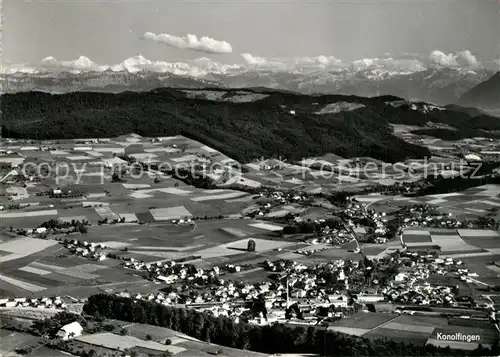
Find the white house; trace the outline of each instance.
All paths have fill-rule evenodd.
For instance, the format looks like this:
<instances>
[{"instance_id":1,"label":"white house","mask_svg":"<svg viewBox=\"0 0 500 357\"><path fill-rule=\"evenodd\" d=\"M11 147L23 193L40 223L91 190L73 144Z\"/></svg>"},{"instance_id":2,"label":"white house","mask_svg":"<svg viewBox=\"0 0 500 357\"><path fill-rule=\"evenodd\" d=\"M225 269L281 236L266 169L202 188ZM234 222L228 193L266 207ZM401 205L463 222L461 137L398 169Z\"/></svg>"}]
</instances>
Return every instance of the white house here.
<instances>
[{"instance_id":1,"label":"white house","mask_svg":"<svg viewBox=\"0 0 500 357\"><path fill-rule=\"evenodd\" d=\"M40 227L36 228L36 233L41 234L43 234L47 232L47 228L43 227Z\"/></svg>"},{"instance_id":2,"label":"white house","mask_svg":"<svg viewBox=\"0 0 500 357\"><path fill-rule=\"evenodd\" d=\"M76 321L71 323L64 326L58 331L57 336L58 337L66 341L73 338L81 335L83 331L83 327L77 322Z\"/></svg>"},{"instance_id":3,"label":"white house","mask_svg":"<svg viewBox=\"0 0 500 357\"><path fill-rule=\"evenodd\" d=\"M386 298L382 295L358 295L357 298L358 301L367 303L374 302L382 301Z\"/></svg>"}]
</instances>

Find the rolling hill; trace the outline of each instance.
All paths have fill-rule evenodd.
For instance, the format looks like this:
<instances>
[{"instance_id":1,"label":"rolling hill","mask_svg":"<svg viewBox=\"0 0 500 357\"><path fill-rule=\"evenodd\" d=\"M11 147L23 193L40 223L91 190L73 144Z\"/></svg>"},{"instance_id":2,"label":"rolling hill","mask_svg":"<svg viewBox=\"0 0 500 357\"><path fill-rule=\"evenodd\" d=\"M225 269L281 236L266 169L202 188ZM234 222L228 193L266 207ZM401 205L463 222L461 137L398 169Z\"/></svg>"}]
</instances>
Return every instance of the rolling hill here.
<instances>
[{"instance_id":1,"label":"rolling hill","mask_svg":"<svg viewBox=\"0 0 500 357\"><path fill-rule=\"evenodd\" d=\"M421 158L431 154L427 148L408 143L393 135L391 123L425 126L427 122L443 123L452 126L452 130L439 131L435 135L447 136L453 130L454 137L489 136L487 130L500 129L500 120L484 115L474 116L464 111L437 107L423 103L407 102L398 97L388 96L369 98L335 95L305 95L261 89L245 90L210 89L204 90L162 88L147 92L100 93L78 92L57 95L38 92L31 92L2 95L0 107L2 112L3 135L9 137L39 139L72 139L79 138L112 137L132 132L151 137L181 134L203 142L240 161L247 162L259 157L281 156L290 160L300 160L305 157L318 156L331 152L344 157L369 156L389 162L401 161L407 158ZM329 111L336 102L339 109Z\"/></svg>"}]
</instances>

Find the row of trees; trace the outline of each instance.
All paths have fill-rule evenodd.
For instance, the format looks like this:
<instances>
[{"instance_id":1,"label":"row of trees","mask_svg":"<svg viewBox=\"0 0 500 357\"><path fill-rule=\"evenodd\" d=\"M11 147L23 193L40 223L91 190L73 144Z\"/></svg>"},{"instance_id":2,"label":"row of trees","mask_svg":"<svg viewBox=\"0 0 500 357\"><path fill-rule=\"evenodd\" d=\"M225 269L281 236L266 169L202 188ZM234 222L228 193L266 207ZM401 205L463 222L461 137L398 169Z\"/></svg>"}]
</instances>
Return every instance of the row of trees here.
<instances>
[{"instance_id":1,"label":"row of trees","mask_svg":"<svg viewBox=\"0 0 500 357\"><path fill-rule=\"evenodd\" d=\"M60 230L66 230L71 229L75 232L78 232L84 234L88 232L88 226L90 226L89 221L85 220L80 221L72 219L70 222L66 221L62 221L55 219L51 219L43 223L38 227L44 228L55 231Z\"/></svg>"},{"instance_id":2,"label":"row of trees","mask_svg":"<svg viewBox=\"0 0 500 357\"><path fill-rule=\"evenodd\" d=\"M459 192L472 188L488 184L493 184L500 185L500 176L492 174L492 170L500 166L500 163L484 163L477 169L472 170L466 176L462 177L461 176L445 178L441 176L434 177L430 176L426 178L429 185L418 191L417 195L419 196L444 193Z\"/></svg>"},{"instance_id":3,"label":"row of trees","mask_svg":"<svg viewBox=\"0 0 500 357\"><path fill-rule=\"evenodd\" d=\"M328 226L330 229L337 228L342 228L344 223L339 219L329 219L322 222L314 222L309 219L306 221L302 221L295 224L288 225L284 226L283 230L283 234L309 234L318 233L324 228Z\"/></svg>"},{"instance_id":4,"label":"row of trees","mask_svg":"<svg viewBox=\"0 0 500 357\"><path fill-rule=\"evenodd\" d=\"M383 340L374 340L328 331L314 327L292 327L282 324L260 326L234 322L230 317L217 317L190 309L180 309L147 301L137 301L133 299L104 294L90 296L83 309L86 314L138 323L150 324L169 328L189 335L201 340L229 347L252 350L264 353L314 353L326 356L460 356L470 355L485 356L499 352L482 349L471 351L459 351L427 345L422 346L414 344Z\"/></svg>"}]
</instances>

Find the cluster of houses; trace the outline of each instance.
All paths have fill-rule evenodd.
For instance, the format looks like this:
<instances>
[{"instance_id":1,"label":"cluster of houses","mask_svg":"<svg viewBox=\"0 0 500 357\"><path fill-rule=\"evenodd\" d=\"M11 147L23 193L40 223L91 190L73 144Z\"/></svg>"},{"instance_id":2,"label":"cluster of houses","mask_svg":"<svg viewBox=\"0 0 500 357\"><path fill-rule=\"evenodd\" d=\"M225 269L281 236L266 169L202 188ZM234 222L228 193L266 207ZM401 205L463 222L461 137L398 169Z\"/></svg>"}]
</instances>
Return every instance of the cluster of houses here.
<instances>
[{"instance_id":1,"label":"cluster of houses","mask_svg":"<svg viewBox=\"0 0 500 357\"><path fill-rule=\"evenodd\" d=\"M317 322L319 317L317 310L321 307L326 308L333 307L341 310L333 312L325 317L340 318L352 308L350 298L341 292L349 289L348 275L358 266L354 261L348 265L341 259L315 266L308 266L292 261L285 260L264 262L263 269L277 274L276 280L251 283L240 281L231 281L223 279L224 273L238 272L242 267L233 265L216 266L206 271L192 265L172 262L162 263L137 263L133 259L124 263L126 267L150 272L155 280L171 285L170 293L151 293L147 295L137 294L133 296L126 292L118 295L139 300L146 300L165 305L175 305L212 313L216 316L227 316L238 320L244 316L246 322L262 324L290 321L290 316L287 312L294 303L300 307L302 318L299 323ZM357 296L357 301L363 303L385 300L384 295L370 295L362 294ZM337 284L338 290L327 287L326 274L333 274L341 285ZM255 301L261 301L267 312L262 317L258 312L252 311Z\"/></svg>"},{"instance_id":2,"label":"cluster of houses","mask_svg":"<svg viewBox=\"0 0 500 357\"><path fill-rule=\"evenodd\" d=\"M312 237L307 240L308 243L313 244L324 244L335 245L340 246L351 241L353 239L347 230L343 229L331 228L328 226L324 226L320 231L317 237ZM321 223L320 220L317 222Z\"/></svg>"},{"instance_id":3,"label":"cluster of houses","mask_svg":"<svg viewBox=\"0 0 500 357\"><path fill-rule=\"evenodd\" d=\"M388 220L385 212L378 213L373 210L367 209L365 204L350 199L348 206L343 213L349 227L355 231L358 229L364 229L359 222L369 222L371 227L373 227L374 242L376 243L383 244L387 242L386 234L388 233L387 226Z\"/></svg>"},{"instance_id":4,"label":"cluster of houses","mask_svg":"<svg viewBox=\"0 0 500 357\"><path fill-rule=\"evenodd\" d=\"M459 275L462 281L471 282L471 278L477 277L477 274L470 272L467 268L463 268L463 262L459 260L454 260L451 258L441 258L432 254L421 254L417 252L411 253L405 253L400 262L403 268L388 285L383 289L383 293L389 301L406 304L421 305L436 305L459 306L454 291L454 286L449 285L432 285L428 280L431 275L439 275L443 276L452 275Z\"/></svg>"},{"instance_id":5,"label":"cluster of houses","mask_svg":"<svg viewBox=\"0 0 500 357\"><path fill-rule=\"evenodd\" d=\"M414 226L422 226L430 228L452 229L463 228L475 228L455 218L452 213L444 214L438 213L435 207L425 204L416 204L414 205L404 206L402 210L399 214L405 227Z\"/></svg>"},{"instance_id":6,"label":"cluster of houses","mask_svg":"<svg viewBox=\"0 0 500 357\"><path fill-rule=\"evenodd\" d=\"M217 283L219 275L224 272L239 272L242 267L233 265L215 266L206 271L191 264L176 263L176 261L147 263L143 261L138 261L132 257L124 263L125 268L141 271L146 271L155 279L166 284L171 284L183 282L192 282L193 284L204 285L208 285L213 283Z\"/></svg>"},{"instance_id":7,"label":"cluster of houses","mask_svg":"<svg viewBox=\"0 0 500 357\"><path fill-rule=\"evenodd\" d=\"M203 292L196 292L192 290L188 290L166 293L151 293L147 295L138 294L132 295L127 292L116 293L118 296L140 300L145 300L168 306L176 306L194 309L201 312L208 312L216 316L226 316L232 318L237 322L244 317L249 323L260 324L270 324L276 322L289 322L293 319L288 313L294 304L300 312L301 317L300 321L294 321L304 324L312 323L316 324L319 319L327 317L340 318L352 310L348 295L338 294L328 294L323 290L315 297L304 297L305 294L299 292L292 294L285 283L275 282L264 282L255 284L226 282L220 278L219 284ZM375 297L360 295L357 300L365 302L383 300L382 296ZM261 301L264 312L255 312L255 301ZM331 312L321 317L320 308L334 308Z\"/></svg>"},{"instance_id":8,"label":"cluster of houses","mask_svg":"<svg viewBox=\"0 0 500 357\"><path fill-rule=\"evenodd\" d=\"M180 297L177 293L173 292L166 294L159 292L155 294L151 293L147 295L143 295L139 293L132 296L129 292L125 291L126 292L122 292L115 294L118 296L128 298L133 298L136 300L145 300L154 302L159 304L168 305L174 305L178 303Z\"/></svg>"},{"instance_id":9,"label":"cluster of houses","mask_svg":"<svg viewBox=\"0 0 500 357\"><path fill-rule=\"evenodd\" d=\"M261 203L259 208L249 213L253 215L263 216L270 213L273 207L294 203L298 203L306 200L306 196L292 191L278 191L270 189L261 192L258 196L254 196L254 198L266 198L267 201Z\"/></svg>"},{"instance_id":10,"label":"cluster of houses","mask_svg":"<svg viewBox=\"0 0 500 357\"><path fill-rule=\"evenodd\" d=\"M29 298L22 297L7 299L0 299L0 307L12 308L16 307L33 308L37 308L60 309L67 309L67 306L61 298L57 296L55 297Z\"/></svg>"},{"instance_id":11,"label":"cluster of houses","mask_svg":"<svg viewBox=\"0 0 500 357\"><path fill-rule=\"evenodd\" d=\"M101 261L107 259L107 255L105 251L108 247L104 244L84 241L65 239L63 243L70 253L93 260L97 261Z\"/></svg>"}]
</instances>

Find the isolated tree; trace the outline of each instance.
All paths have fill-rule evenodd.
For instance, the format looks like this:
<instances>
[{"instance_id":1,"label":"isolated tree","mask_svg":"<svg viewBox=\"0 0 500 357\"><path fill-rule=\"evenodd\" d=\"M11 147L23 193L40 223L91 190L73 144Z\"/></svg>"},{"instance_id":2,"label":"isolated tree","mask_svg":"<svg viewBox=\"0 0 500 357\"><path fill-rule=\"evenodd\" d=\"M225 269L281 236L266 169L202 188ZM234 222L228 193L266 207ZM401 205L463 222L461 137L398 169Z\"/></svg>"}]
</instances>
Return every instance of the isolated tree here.
<instances>
[{"instance_id":1,"label":"isolated tree","mask_svg":"<svg viewBox=\"0 0 500 357\"><path fill-rule=\"evenodd\" d=\"M370 304L366 304L366 306L369 312L371 312L375 313L376 311L375 305L372 303L368 303Z\"/></svg>"},{"instance_id":2,"label":"isolated tree","mask_svg":"<svg viewBox=\"0 0 500 357\"><path fill-rule=\"evenodd\" d=\"M254 240L252 239L251 238L248 242L247 247L247 251L250 252L254 252L256 249L256 244Z\"/></svg>"},{"instance_id":3,"label":"isolated tree","mask_svg":"<svg viewBox=\"0 0 500 357\"><path fill-rule=\"evenodd\" d=\"M116 172L115 171L112 175L112 179L111 181L115 183L116 182L120 182L122 181L118 173Z\"/></svg>"}]
</instances>

